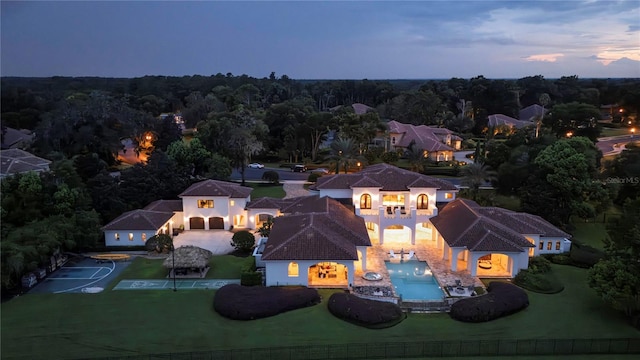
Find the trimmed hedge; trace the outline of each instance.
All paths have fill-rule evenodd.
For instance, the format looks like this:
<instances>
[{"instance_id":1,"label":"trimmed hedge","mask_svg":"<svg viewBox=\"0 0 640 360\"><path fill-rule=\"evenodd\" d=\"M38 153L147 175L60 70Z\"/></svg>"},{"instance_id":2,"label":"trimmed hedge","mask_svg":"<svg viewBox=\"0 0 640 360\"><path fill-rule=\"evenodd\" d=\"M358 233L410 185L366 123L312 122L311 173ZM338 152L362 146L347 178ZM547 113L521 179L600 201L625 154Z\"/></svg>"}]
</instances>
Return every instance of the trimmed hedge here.
<instances>
[{"instance_id":1,"label":"trimmed hedge","mask_svg":"<svg viewBox=\"0 0 640 360\"><path fill-rule=\"evenodd\" d=\"M335 316L341 319L360 326L375 329L387 328L395 325L401 322L405 317L401 309L397 304L372 300L364 299L352 294L344 293L335 293L329 298L328 307L329 311Z\"/></svg>"},{"instance_id":2,"label":"trimmed hedge","mask_svg":"<svg viewBox=\"0 0 640 360\"><path fill-rule=\"evenodd\" d=\"M605 254L603 251L597 249L587 245L582 245L576 242L574 242L571 247L570 256L573 265L578 267L589 268L596 264L600 259L604 258Z\"/></svg>"},{"instance_id":3,"label":"trimmed hedge","mask_svg":"<svg viewBox=\"0 0 640 360\"><path fill-rule=\"evenodd\" d=\"M246 286L253 286L262 285L263 280L262 275L262 273L255 271L243 271L241 274L240 281L241 279L241 285Z\"/></svg>"},{"instance_id":4,"label":"trimmed hedge","mask_svg":"<svg viewBox=\"0 0 640 360\"><path fill-rule=\"evenodd\" d=\"M453 304L449 313L452 318L463 322L484 322L489 321L515 313L526 308L529 304L529 300L525 291L517 286L509 283L499 282L490 282L487 288L488 294L464 299L458 301Z\"/></svg>"},{"instance_id":5,"label":"trimmed hedge","mask_svg":"<svg viewBox=\"0 0 640 360\"><path fill-rule=\"evenodd\" d=\"M273 316L285 312L318 304L321 300L317 290L304 287L271 287L255 286L249 287L236 284L230 284L224 286L217 290L214 299L214 308L216 312L225 317L236 320L251 320Z\"/></svg>"},{"instance_id":6,"label":"trimmed hedge","mask_svg":"<svg viewBox=\"0 0 640 360\"><path fill-rule=\"evenodd\" d=\"M537 273L530 270L521 270L516 276L513 281L516 285L533 292L547 294L553 294L561 292L564 288L564 286L551 272L541 273Z\"/></svg>"},{"instance_id":7,"label":"trimmed hedge","mask_svg":"<svg viewBox=\"0 0 640 360\"><path fill-rule=\"evenodd\" d=\"M537 256L529 259L528 270L529 272L537 274L541 274L549 272L551 269L551 262L546 258L541 256Z\"/></svg>"}]
</instances>

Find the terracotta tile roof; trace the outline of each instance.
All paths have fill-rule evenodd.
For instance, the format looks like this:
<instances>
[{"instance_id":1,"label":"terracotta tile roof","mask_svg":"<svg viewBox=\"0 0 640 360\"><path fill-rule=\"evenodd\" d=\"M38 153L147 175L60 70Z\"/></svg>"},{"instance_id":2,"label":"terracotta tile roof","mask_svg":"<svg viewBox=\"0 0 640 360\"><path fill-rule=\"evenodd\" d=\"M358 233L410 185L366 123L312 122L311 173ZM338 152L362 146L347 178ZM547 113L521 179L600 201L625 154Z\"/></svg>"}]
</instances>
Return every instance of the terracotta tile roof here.
<instances>
[{"instance_id":1,"label":"terracotta tile roof","mask_svg":"<svg viewBox=\"0 0 640 360\"><path fill-rule=\"evenodd\" d=\"M33 139L33 134L28 130L20 130L8 127L5 128L6 132L2 135L2 141L0 145L0 149L8 149L13 148L22 147L31 143Z\"/></svg>"},{"instance_id":2,"label":"terracotta tile roof","mask_svg":"<svg viewBox=\"0 0 640 360\"><path fill-rule=\"evenodd\" d=\"M446 190L457 191L457 189L451 182L406 170L387 164L382 163L369 166L357 173L351 174L338 174L319 178L314 188L315 190L332 189L350 189L354 187L363 187L371 184L375 187L380 187L382 191L407 191L412 187L416 187L435 188L441 190Z\"/></svg>"},{"instance_id":3,"label":"terracotta tile roof","mask_svg":"<svg viewBox=\"0 0 640 360\"><path fill-rule=\"evenodd\" d=\"M352 108L353 108L355 113L359 115L365 114L368 112L375 111L375 109L371 107L361 103L356 103L352 104Z\"/></svg>"},{"instance_id":4,"label":"terracotta tile roof","mask_svg":"<svg viewBox=\"0 0 640 360\"><path fill-rule=\"evenodd\" d=\"M234 183L216 180L205 180L192 185L179 195L179 197L190 196L224 196L232 198L245 198L249 196L253 189L249 187L245 187Z\"/></svg>"},{"instance_id":5,"label":"terracotta tile roof","mask_svg":"<svg viewBox=\"0 0 640 360\"><path fill-rule=\"evenodd\" d=\"M439 134L444 135L449 134L448 129L444 129L447 131L439 130L442 128L435 128L424 125L417 126L410 124L405 124L394 121L388 121L388 131L391 133L396 133L403 134L402 138L393 145L407 148L413 140L418 147L429 152L436 151L454 151L453 148L445 144Z\"/></svg>"},{"instance_id":6,"label":"terracotta tile roof","mask_svg":"<svg viewBox=\"0 0 640 360\"><path fill-rule=\"evenodd\" d=\"M569 238L572 236L559 229L550 223L538 216L526 213L513 211L497 207L478 207L478 212L483 215L505 225L521 234L546 236L547 237L560 237Z\"/></svg>"},{"instance_id":7,"label":"terracotta tile roof","mask_svg":"<svg viewBox=\"0 0 640 360\"><path fill-rule=\"evenodd\" d=\"M521 252L526 251L526 248L534 246L520 233L504 224L483 215L480 206L471 200L463 199L457 199L444 207L436 217L431 218L432 223L450 247L464 247L473 251L490 251Z\"/></svg>"},{"instance_id":8,"label":"terracotta tile roof","mask_svg":"<svg viewBox=\"0 0 640 360\"><path fill-rule=\"evenodd\" d=\"M183 200L157 200L144 207L143 210L159 211L164 212L183 212Z\"/></svg>"},{"instance_id":9,"label":"terracotta tile roof","mask_svg":"<svg viewBox=\"0 0 640 360\"><path fill-rule=\"evenodd\" d=\"M530 121L524 121L520 120L501 114L494 114L488 116L488 126L493 127L504 125L517 128L521 128L529 126L535 126L535 123Z\"/></svg>"},{"instance_id":10,"label":"terracotta tile roof","mask_svg":"<svg viewBox=\"0 0 640 360\"><path fill-rule=\"evenodd\" d=\"M49 170L49 165L51 161L38 157L26 151L19 149L9 149L0 151L0 177L4 177L12 175L31 171L40 172Z\"/></svg>"},{"instance_id":11,"label":"terracotta tile roof","mask_svg":"<svg viewBox=\"0 0 640 360\"><path fill-rule=\"evenodd\" d=\"M277 199L268 197L262 197L251 201L246 205L245 209L283 209L281 208L290 202L286 200L281 199Z\"/></svg>"},{"instance_id":12,"label":"terracotta tile roof","mask_svg":"<svg viewBox=\"0 0 640 360\"><path fill-rule=\"evenodd\" d=\"M173 217L173 212L156 211L137 209L124 213L106 225L101 229L105 230L157 230Z\"/></svg>"},{"instance_id":13,"label":"terracotta tile roof","mask_svg":"<svg viewBox=\"0 0 640 360\"><path fill-rule=\"evenodd\" d=\"M309 196L296 200L288 211L297 211L286 216L275 218L273 226L262 256L262 260L358 260L357 246L372 246L363 219L347 209L338 202L328 197Z\"/></svg>"}]
</instances>

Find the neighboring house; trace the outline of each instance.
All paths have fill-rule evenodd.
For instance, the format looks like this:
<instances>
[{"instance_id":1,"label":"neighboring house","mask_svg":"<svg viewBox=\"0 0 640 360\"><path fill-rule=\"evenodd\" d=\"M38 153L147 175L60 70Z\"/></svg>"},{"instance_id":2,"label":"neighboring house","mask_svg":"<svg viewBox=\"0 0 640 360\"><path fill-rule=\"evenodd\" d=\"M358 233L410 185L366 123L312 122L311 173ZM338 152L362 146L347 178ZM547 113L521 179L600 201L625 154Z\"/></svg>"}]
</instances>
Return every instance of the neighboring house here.
<instances>
[{"instance_id":1,"label":"neighboring house","mask_svg":"<svg viewBox=\"0 0 640 360\"><path fill-rule=\"evenodd\" d=\"M281 202L281 212L284 216L275 218L268 240L263 239L259 247L262 251L257 254L266 268L266 286L289 285L297 285L313 287L349 287L353 284L356 268L366 270L366 250L371 244L363 218L356 215L349 209L337 201L328 197L309 196Z\"/></svg>"},{"instance_id":2,"label":"neighboring house","mask_svg":"<svg viewBox=\"0 0 640 360\"><path fill-rule=\"evenodd\" d=\"M3 127L0 146L2 150L8 149L19 148L23 148L27 146L32 142L33 138L33 134L28 130L24 129L20 130L8 127Z\"/></svg>"},{"instance_id":3,"label":"neighboring house","mask_svg":"<svg viewBox=\"0 0 640 360\"><path fill-rule=\"evenodd\" d=\"M451 131L445 128L439 128L422 125L418 126L409 124L405 124L395 121L388 121L388 130L383 138L374 139L374 143L382 141L389 144L391 149L400 150L405 150L413 143L424 151L424 156L436 161L449 161L454 159L454 151L459 150L461 146L461 138Z\"/></svg>"},{"instance_id":4,"label":"neighboring house","mask_svg":"<svg viewBox=\"0 0 640 360\"><path fill-rule=\"evenodd\" d=\"M194 184L179 195L182 200L159 200L151 203L143 209L134 210L123 214L103 227L106 246L128 246L143 245L148 238L158 233L173 234L173 230L178 228L186 230L208 230L219 229L230 230L233 226L255 228L247 219L245 207L250 200L251 188L228 182L215 180L206 180Z\"/></svg>"},{"instance_id":5,"label":"neighboring house","mask_svg":"<svg viewBox=\"0 0 640 360\"><path fill-rule=\"evenodd\" d=\"M519 120L502 114L494 114L488 116L488 126L494 128L504 126L511 128L519 129L531 126L535 126L538 119L543 113L546 114L549 110L537 104L534 104L519 110Z\"/></svg>"},{"instance_id":6,"label":"neighboring house","mask_svg":"<svg viewBox=\"0 0 640 360\"><path fill-rule=\"evenodd\" d=\"M361 216L364 220L368 229L378 236L380 244L384 244L385 232L399 228L409 229L411 234L410 238L411 244L415 244L416 232L429 227L429 219L438 214L437 204L450 202L454 200L458 190L451 182L402 169L388 164L378 164L367 167L359 172L351 174L339 174L319 178L316 184L312 189L318 191L321 197L328 196L355 207L355 214Z\"/></svg>"},{"instance_id":7,"label":"neighboring house","mask_svg":"<svg viewBox=\"0 0 640 360\"><path fill-rule=\"evenodd\" d=\"M19 149L9 149L0 151L0 178L3 178L20 173L32 172L39 172L50 171L49 166L51 161L38 157L26 151Z\"/></svg>"},{"instance_id":8,"label":"neighboring house","mask_svg":"<svg viewBox=\"0 0 640 360\"><path fill-rule=\"evenodd\" d=\"M519 119L522 121L530 121L535 123L536 121L549 111L549 110L537 104L533 104L520 110L519 113Z\"/></svg>"},{"instance_id":9,"label":"neighboring house","mask_svg":"<svg viewBox=\"0 0 640 360\"><path fill-rule=\"evenodd\" d=\"M511 128L521 129L530 126L535 126L535 122L527 120L520 120L501 114L494 114L488 116L488 126L491 128L495 128L503 126Z\"/></svg>"},{"instance_id":10,"label":"neighboring house","mask_svg":"<svg viewBox=\"0 0 640 360\"><path fill-rule=\"evenodd\" d=\"M435 247L441 250L443 259L448 261L451 271L468 270L472 276L477 276L490 269L492 275L515 276L520 270L528 268L528 257L548 253L561 253L569 251L571 243L569 239L570 235L558 229L540 217L495 207L482 207L473 201L465 199L458 199L443 207L437 216L430 219L433 225L432 238Z\"/></svg>"},{"instance_id":11,"label":"neighboring house","mask_svg":"<svg viewBox=\"0 0 640 360\"><path fill-rule=\"evenodd\" d=\"M159 115L159 119L163 121L169 118L173 118L173 120L178 127L183 131L185 130L185 123L181 113L163 113Z\"/></svg>"},{"instance_id":12,"label":"neighboring house","mask_svg":"<svg viewBox=\"0 0 640 360\"><path fill-rule=\"evenodd\" d=\"M373 112L377 111L373 108L364 104L360 103L355 103L351 105L356 115L361 115L365 114L369 112ZM339 105L328 109L330 110L328 111L334 112L339 110L345 105Z\"/></svg>"}]
</instances>

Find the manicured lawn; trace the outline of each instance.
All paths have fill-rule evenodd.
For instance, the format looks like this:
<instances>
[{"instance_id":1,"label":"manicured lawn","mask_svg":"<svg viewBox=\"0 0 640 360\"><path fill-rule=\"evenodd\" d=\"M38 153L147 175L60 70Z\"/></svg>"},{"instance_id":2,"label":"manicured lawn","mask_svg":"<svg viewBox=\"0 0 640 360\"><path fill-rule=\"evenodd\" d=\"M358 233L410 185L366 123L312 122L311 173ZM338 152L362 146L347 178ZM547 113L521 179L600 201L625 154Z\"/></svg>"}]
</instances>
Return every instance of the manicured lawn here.
<instances>
[{"instance_id":1,"label":"manicured lawn","mask_svg":"<svg viewBox=\"0 0 640 360\"><path fill-rule=\"evenodd\" d=\"M111 288L116 285L120 280L127 279L161 279L167 277L168 271L162 264L165 259L149 259L140 257L133 260L129 266L123 270L117 279L110 284ZM242 268L254 262L254 258L250 257L242 258L231 255L218 255L212 257L209 263L210 269L204 277L210 279L239 279L241 274Z\"/></svg>"},{"instance_id":2,"label":"manicured lawn","mask_svg":"<svg viewBox=\"0 0 640 360\"><path fill-rule=\"evenodd\" d=\"M593 223L575 222L575 229L572 234L572 239L586 245L599 249L603 250L604 246L603 239L607 238L606 225L602 223Z\"/></svg>"},{"instance_id":3,"label":"manicured lawn","mask_svg":"<svg viewBox=\"0 0 640 360\"><path fill-rule=\"evenodd\" d=\"M431 340L565 338L640 337L640 333L627 324L620 315L603 304L593 291L586 286L586 270L567 266L554 265L554 271L566 287L562 293L551 295L529 293L531 305L520 313L488 323L472 324L457 322L445 314L409 314L408 318L397 326L381 330L372 330L359 327L333 317L328 311L326 302L333 290L320 290L324 302L318 305L255 321L234 321L219 316L213 309L212 303L215 291L207 290L193 290L173 292L169 290L107 291L96 294L59 294L25 295L2 304L2 358L62 358L136 355L140 354L197 351L226 348L250 348L279 346ZM133 263L141 270L153 268L149 263ZM139 274L131 274L136 268L132 267L129 274L137 279Z\"/></svg>"},{"instance_id":4,"label":"manicured lawn","mask_svg":"<svg viewBox=\"0 0 640 360\"><path fill-rule=\"evenodd\" d=\"M283 189L283 185L278 185L258 183L246 183L246 186L252 187L254 189L251 194L251 199L255 199L263 197L282 198L286 195L285 191Z\"/></svg>"},{"instance_id":5,"label":"manicured lawn","mask_svg":"<svg viewBox=\"0 0 640 360\"><path fill-rule=\"evenodd\" d=\"M520 211L520 200L521 199L516 196L512 195L511 196L496 194L495 197L496 206L504 208L515 211Z\"/></svg>"}]
</instances>

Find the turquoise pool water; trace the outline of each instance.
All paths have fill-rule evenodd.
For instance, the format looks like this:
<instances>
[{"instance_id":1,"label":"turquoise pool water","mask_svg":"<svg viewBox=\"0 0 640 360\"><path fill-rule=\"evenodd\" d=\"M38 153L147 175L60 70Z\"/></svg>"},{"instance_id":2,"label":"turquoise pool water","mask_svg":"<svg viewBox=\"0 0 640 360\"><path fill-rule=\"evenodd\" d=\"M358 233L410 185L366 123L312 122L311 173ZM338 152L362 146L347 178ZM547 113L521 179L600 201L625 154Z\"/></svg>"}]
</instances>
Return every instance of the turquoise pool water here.
<instances>
[{"instance_id":1,"label":"turquoise pool water","mask_svg":"<svg viewBox=\"0 0 640 360\"><path fill-rule=\"evenodd\" d=\"M389 273L391 281L395 289L397 295L401 296L403 300L442 300L445 295L433 276L427 263L423 261L406 261L398 263L386 261L385 264Z\"/></svg>"}]
</instances>

